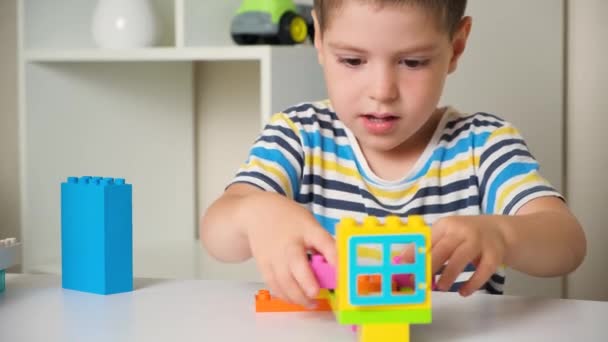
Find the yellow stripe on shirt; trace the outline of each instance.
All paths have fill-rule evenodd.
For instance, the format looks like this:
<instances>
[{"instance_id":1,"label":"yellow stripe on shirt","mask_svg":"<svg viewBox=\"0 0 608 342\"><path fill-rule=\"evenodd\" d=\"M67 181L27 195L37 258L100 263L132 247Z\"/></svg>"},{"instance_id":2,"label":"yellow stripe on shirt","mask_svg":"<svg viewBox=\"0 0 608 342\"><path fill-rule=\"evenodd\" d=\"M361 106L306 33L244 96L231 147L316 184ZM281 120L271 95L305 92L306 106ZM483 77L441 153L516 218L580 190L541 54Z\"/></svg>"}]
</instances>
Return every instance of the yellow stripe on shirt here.
<instances>
[{"instance_id":1,"label":"yellow stripe on shirt","mask_svg":"<svg viewBox=\"0 0 608 342\"><path fill-rule=\"evenodd\" d=\"M496 208L501 211L504 207L505 201L513 191L522 185L528 183L538 182L544 180L535 172L530 174L518 181L508 186L501 192L497 202L498 207Z\"/></svg>"},{"instance_id":2,"label":"yellow stripe on shirt","mask_svg":"<svg viewBox=\"0 0 608 342\"><path fill-rule=\"evenodd\" d=\"M248 163L242 166L242 169L248 171L257 167L262 169L267 172L275 176L281 183L281 188L285 189L286 193L289 198L293 198L292 189L288 179L283 172L279 169L271 165L266 164L262 161L255 159L251 159Z\"/></svg>"}]
</instances>

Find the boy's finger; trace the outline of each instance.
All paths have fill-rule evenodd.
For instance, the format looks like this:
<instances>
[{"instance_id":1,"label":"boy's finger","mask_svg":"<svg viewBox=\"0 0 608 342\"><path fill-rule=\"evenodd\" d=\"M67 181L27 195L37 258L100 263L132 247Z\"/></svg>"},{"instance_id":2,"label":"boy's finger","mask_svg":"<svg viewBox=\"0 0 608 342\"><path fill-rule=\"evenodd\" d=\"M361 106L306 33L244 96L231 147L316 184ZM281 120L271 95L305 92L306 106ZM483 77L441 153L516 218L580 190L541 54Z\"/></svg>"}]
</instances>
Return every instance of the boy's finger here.
<instances>
[{"instance_id":1,"label":"boy's finger","mask_svg":"<svg viewBox=\"0 0 608 342\"><path fill-rule=\"evenodd\" d=\"M294 278L309 299L314 299L319 291L319 286L315 277L312 271L305 252L301 251L300 257L293 259L291 266L292 274Z\"/></svg>"},{"instance_id":2,"label":"boy's finger","mask_svg":"<svg viewBox=\"0 0 608 342\"><path fill-rule=\"evenodd\" d=\"M331 235L320 226L313 229L307 229L304 237L305 243L307 248L312 248L314 249L323 255L329 264L335 266L337 261L335 241Z\"/></svg>"},{"instance_id":3,"label":"boy's finger","mask_svg":"<svg viewBox=\"0 0 608 342\"><path fill-rule=\"evenodd\" d=\"M406 246L402 253L401 253L399 258L394 259L395 263L404 264L410 264L415 262L415 245L411 244Z\"/></svg>"},{"instance_id":4,"label":"boy's finger","mask_svg":"<svg viewBox=\"0 0 608 342\"><path fill-rule=\"evenodd\" d=\"M476 267L476 270L471 278L460 288L459 293L463 296L468 296L483 286L488 280L495 271L497 267L496 263L492 262L490 258L486 257L483 257Z\"/></svg>"},{"instance_id":5,"label":"boy's finger","mask_svg":"<svg viewBox=\"0 0 608 342\"><path fill-rule=\"evenodd\" d=\"M288 298L283 292L278 281L277 281L276 277L272 268L267 272L269 273L263 273L266 283L269 289L272 296L280 299L287 302Z\"/></svg>"},{"instance_id":6,"label":"boy's finger","mask_svg":"<svg viewBox=\"0 0 608 342\"><path fill-rule=\"evenodd\" d=\"M269 290L270 290L271 294L278 297L279 295L279 290L276 285L276 280L275 282L272 266L270 263L263 262L261 259L255 259L256 261L257 267L259 271L262 276L264 282Z\"/></svg>"},{"instance_id":7,"label":"boy's finger","mask_svg":"<svg viewBox=\"0 0 608 342\"><path fill-rule=\"evenodd\" d=\"M453 240L443 239L433 246L432 251L432 273L435 274L439 271L454 252L454 251L458 246L460 242Z\"/></svg>"},{"instance_id":8,"label":"boy's finger","mask_svg":"<svg viewBox=\"0 0 608 342\"><path fill-rule=\"evenodd\" d=\"M464 245L460 245L460 246L453 254L444 270L441 274L439 281L437 283L437 287L441 290L445 291L449 290L452 285L465 268L471 259L470 252Z\"/></svg>"},{"instance_id":9,"label":"boy's finger","mask_svg":"<svg viewBox=\"0 0 608 342\"><path fill-rule=\"evenodd\" d=\"M431 242L432 246L433 246L440 242L441 240L445 235L445 225L437 224L436 224L431 227Z\"/></svg>"},{"instance_id":10,"label":"boy's finger","mask_svg":"<svg viewBox=\"0 0 608 342\"><path fill-rule=\"evenodd\" d=\"M309 306L310 304L309 299L304 293L294 278L289 267L289 265L285 260L281 260L276 264L275 273L276 278L282 291L285 295L287 301L293 303L298 304L304 306Z\"/></svg>"}]
</instances>

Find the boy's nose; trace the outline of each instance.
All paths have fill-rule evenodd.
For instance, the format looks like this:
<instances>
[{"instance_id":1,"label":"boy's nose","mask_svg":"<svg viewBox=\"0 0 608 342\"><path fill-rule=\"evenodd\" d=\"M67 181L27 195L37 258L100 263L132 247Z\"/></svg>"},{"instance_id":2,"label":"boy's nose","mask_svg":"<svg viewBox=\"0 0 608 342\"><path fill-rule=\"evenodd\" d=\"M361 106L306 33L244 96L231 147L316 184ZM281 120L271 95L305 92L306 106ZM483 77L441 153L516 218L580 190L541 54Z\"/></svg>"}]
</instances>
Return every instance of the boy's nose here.
<instances>
[{"instance_id":1,"label":"boy's nose","mask_svg":"<svg viewBox=\"0 0 608 342\"><path fill-rule=\"evenodd\" d=\"M374 76L370 85L369 93L370 98L375 101L385 103L395 101L397 98L399 93L397 85L396 76L396 72L390 68L383 67L385 68L379 68L374 71Z\"/></svg>"}]
</instances>

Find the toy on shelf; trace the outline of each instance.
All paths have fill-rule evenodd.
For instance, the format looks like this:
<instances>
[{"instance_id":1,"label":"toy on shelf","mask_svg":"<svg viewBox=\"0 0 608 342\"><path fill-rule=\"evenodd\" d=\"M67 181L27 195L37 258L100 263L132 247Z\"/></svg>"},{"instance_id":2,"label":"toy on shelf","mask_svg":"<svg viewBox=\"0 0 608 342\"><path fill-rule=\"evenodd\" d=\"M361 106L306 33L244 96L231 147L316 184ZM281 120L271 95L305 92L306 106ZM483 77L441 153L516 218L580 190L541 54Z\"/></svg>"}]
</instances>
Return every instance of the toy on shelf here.
<instances>
[{"instance_id":1,"label":"toy on shelf","mask_svg":"<svg viewBox=\"0 0 608 342\"><path fill-rule=\"evenodd\" d=\"M231 24L231 35L234 42L239 45L270 44L289 45L304 43L310 34L312 38L313 27L311 14L312 7L308 5L297 5L291 0L243 0Z\"/></svg>"},{"instance_id":2,"label":"toy on shelf","mask_svg":"<svg viewBox=\"0 0 608 342\"><path fill-rule=\"evenodd\" d=\"M5 270L19 263L20 254L21 248L21 243L17 242L17 238L8 238L6 239L0 240L0 293L5 292Z\"/></svg>"},{"instance_id":3,"label":"toy on shelf","mask_svg":"<svg viewBox=\"0 0 608 342\"><path fill-rule=\"evenodd\" d=\"M120 178L84 177L70 177L61 186L61 240L62 262L62 288L100 294L111 294L132 291L133 285L132 216L132 186Z\"/></svg>"},{"instance_id":4,"label":"toy on shelf","mask_svg":"<svg viewBox=\"0 0 608 342\"><path fill-rule=\"evenodd\" d=\"M366 217L361 225L351 218L342 219L336 228L336 244L338 257L336 270L329 265L321 255L313 255L310 261L311 268L321 287L328 290L321 292L320 298L327 298L339 324L359 325L359 342L378 341L409 341L409 324L429 324L432 318L431 291L433 282L431 272L431 246L430 229L419 216L411 216L405 224L397 216L389 216L383 224L375 217Z\"/></svg>"}]
</instances>

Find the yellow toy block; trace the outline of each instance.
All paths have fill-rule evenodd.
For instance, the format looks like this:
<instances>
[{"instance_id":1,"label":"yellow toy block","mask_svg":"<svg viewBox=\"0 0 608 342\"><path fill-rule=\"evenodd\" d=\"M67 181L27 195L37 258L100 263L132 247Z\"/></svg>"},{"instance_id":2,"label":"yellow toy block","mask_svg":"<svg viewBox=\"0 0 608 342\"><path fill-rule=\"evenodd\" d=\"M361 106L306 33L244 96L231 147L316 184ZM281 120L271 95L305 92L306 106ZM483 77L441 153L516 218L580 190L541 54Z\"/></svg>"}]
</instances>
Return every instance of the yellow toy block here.
<instances>
[{"instance_id":1,"label":"yellow toy block","mask_svg":"<svg viewBox=\"0 0 608 342\"><path fill-rule=\"evenodd\" d=\"M390 341L409 342L409 324L365 324L360 327L359 338L359 342L373 342Z\"/></svg>"},{"instance_id":2,"label":"yellow toy block","mask_svg":"<svg viewBox=\"0 0 608 342\"><path fill-rule=\"evenodd\" d=\"M431 298L430 294L432 282L431 275L431 260L430 256L431 244L430 229L420 216L412 216L405 225L398 216L389 216L383 225L376 217L369 216L365 218L362 224L358 224L354 219L350 218L343 219L338 225L336 231L336 240L338 255L336 294L336 311L346 312L351 311L382 311L431 310ZM423 235L425 242L425 248L416 251L424 256L426 279L419 284L425 289L424 301L417 304L383 305L356 306L350 302L348 294L356 290L357 283L349 281L349 268L353 261L348 259L350 255L349 242L353 237L369 237L380 236L387 237L414 234ZM363 251L365 255L371 255L377 260L378 256L368 250L360 249L356 253Z\"/></svg>"}]
</instances>

